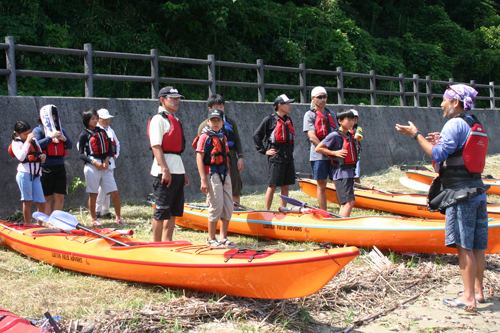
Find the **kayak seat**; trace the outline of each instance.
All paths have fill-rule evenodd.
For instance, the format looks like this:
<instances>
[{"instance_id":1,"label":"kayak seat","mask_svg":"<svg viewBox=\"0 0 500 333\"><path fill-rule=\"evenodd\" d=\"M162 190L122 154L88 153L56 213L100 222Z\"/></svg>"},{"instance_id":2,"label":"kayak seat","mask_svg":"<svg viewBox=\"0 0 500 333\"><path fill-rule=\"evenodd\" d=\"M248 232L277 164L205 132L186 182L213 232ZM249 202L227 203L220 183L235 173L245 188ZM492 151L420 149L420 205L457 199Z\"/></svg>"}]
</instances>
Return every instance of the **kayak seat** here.
<instances>
[{"instance_id":1,"label":"kayak seat","mask_svg":"<svg viewBox=\"0 0 500 333\"><path fill-rule=\"evenodd\" d=\"M40 229L42 230L38 230L31 233L34 234L38 234L36 235L45 234L62 234L60 233L66 234L59 229Z\"/></svg>"},{"instance_id":2,"label":"kayak seat","mask_svg":"<svg viewBox=\"0 0 500 333\"><path fill-rule=\"evenodd\" d=\"M175 247L192 245L192 243L188 241L172 241L170 242L134 242L128 243L126 244L130 246L125 247L117 244L111 244L109 248L125 250L128 249L142 247Z\"/></svg>"}]
</instances>

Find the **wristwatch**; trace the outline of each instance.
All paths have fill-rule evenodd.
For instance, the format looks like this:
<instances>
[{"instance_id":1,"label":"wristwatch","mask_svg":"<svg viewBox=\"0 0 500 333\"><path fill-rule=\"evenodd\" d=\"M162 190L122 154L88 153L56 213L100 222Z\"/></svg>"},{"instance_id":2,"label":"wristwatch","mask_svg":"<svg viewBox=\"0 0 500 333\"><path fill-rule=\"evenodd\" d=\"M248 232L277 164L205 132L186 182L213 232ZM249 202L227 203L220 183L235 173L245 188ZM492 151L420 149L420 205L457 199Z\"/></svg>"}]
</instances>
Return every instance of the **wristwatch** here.
<instances>
[{"instance_id":1,"label":"wristwatch","mask_svg":"<svg viewBox=\"0 0 500 333\"><path fill-rule=\"evenodd\" d=\"M412 137L411 138L414 140L417 140L418 135L422 134L418 131L414 134L410 136Z\"/></svg>"}]
</instances>

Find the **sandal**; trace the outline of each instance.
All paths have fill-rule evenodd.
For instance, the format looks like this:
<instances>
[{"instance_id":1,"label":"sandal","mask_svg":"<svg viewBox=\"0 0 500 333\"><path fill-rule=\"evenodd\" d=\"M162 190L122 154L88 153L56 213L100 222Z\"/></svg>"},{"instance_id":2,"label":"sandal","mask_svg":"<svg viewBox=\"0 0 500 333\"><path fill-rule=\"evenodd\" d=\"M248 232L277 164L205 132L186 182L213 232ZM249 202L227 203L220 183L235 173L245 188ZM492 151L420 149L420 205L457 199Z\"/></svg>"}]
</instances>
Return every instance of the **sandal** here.
<instances>
[{"instance_id":1,"label":"sandal","mask_svg":"<svg viewBox=\"0 0 500 333\"><path fill-rule=\"evenodd\" d=\"M211 246L218 247L224 247L224 245L218 242L216 238L212 238L214 239L208 239L206 243L207 244Z\"/></svg>"},{"instance_id":2,"label":"sandal","mask_svg":"<svg viewBox=\"0 0 500 333\"><path fill-rule=\"evenodd\" d=\"M91 223L94 224L96 226L100 226L102 225L100 221L98 219L94 220L92 218Z\"/></svg>"},{"instance_id":3,"label":"sandal","mask_svg":"<svg viewBox=\"0 0 500 333\"><path fill-rule=\"evenodd\" d=\"M481 303L486 303L486 299L478 300L476 298L476 302ZM463 295L464 292L463 291L459 291L457 294L457 298Z\"/></svg>"},{"instance_id":4,"label":"sandal","mask_svg":"<svg viewBox=\"0 0 500 333\"><path fill-rule=\"evenodd\" d=\"M223 245L224 246L233 246L237 245L235 243L231 241L226 238L218 240L219 244Z\"/></svg>"}]
</instances>

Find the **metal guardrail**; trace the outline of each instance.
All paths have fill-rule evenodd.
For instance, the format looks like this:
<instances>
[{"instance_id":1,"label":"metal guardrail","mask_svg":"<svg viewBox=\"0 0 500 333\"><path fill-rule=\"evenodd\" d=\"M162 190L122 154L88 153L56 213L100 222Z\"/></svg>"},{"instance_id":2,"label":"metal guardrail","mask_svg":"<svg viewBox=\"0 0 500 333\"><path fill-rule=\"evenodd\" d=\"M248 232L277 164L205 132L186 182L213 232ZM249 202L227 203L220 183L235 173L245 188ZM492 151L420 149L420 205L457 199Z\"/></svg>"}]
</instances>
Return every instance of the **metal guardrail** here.
<instances>
[{"instance_id":1,"label":"metal guardrail","mask_svg":"<svg viewBox=\"0 0 500 333\"><path fill-rule=\"evenodd\" d=\"M14 37L7 36L4 43L0 43L0 50L6 50L6 69L0 69L0 76L7 76L8 96L17 96L17 77L38 77L76 79L85 81L85 97L94 97L93 80L128 81L151 83L151 98L156 100L160 83L201 85L208 86L209 94L215 94L218 86L224 86L254 88L258 89L258 102L265 102L265 89L299 90L300 94L300 102L305 104L309 101L307 93L315 87L307 85L307 75L324 75L336 77L337 85L333 87L324 86L327 91L337 94L338 104L344 104L344 97L345 93L354 94L369 94L371 105L377 105L377 96L399 96L399 102L400 106L406 106L408 98L413 98L413 106L421 106L420 99L425 98L427 107L432 107L432 100L436 98L441 99L444 88L440 86L439 93L432 92L433 85L446 85L456 83L452 77L448 81L434 80L429 76L421 79L418 74L408 77L401 73L398 77L379 75L373 70L368 73L343 72L342 67L337 67L335 71L330 70L310 69L302 62L298 67L290 67L265 65L262 59L257 60L256 64L221 61L215 60L215 55L208 55L207 59L200 59L160 56L157 49L152 49L150 55L117 52L93 51L91 44L84 44L84 49L73 49L15 44ZM36 52L77 56L83 57L84 63L84 73L58 72L16 69L15 52ZM93 61L95 57L100 58L126 59L147 61L151 62L151 76L145 76L98 74L93 74ZM207 67L208 80L166 77L160 77L159 62L201 65ZM257 82L224 81L215 79L216 67L227 67L257 70ZM299 78L299 85L268 83L264 80L265 71L277 71L298 74ZM495 96L495 89L500 88L492 82L488 84L477 84L472 81L468 84L476 88L488 89L490 96L479 96L475 99L490 101L490 109L495 109L496 103L500 98ZM360 78L369 80L370 89L351 87L344 87L345 78ZM377 89L377 81L398 81L399 89L394 91ZM406 91L406 83L413 83L413 91ZM425 85L425 92L420 90L421 85Z\"/></svg>"}]
</instances>

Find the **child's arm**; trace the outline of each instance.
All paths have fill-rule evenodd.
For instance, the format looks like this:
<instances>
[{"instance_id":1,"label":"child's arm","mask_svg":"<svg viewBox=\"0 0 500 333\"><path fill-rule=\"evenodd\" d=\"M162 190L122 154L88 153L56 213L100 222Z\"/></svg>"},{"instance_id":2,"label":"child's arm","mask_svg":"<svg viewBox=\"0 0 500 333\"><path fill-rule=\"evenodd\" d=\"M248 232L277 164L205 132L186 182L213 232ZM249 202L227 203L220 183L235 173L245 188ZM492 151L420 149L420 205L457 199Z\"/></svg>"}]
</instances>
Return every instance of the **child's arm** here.
<instances>
[{"instance_id":1,"label":"child's arm","mask_svg":"<svg viewBox=\"0 0 500 333\"><path fill-rule=\"evenodd\" d=\"M343 158L347 155L347 150L343 149L337 150L331 150L322 142L321 142L316 146L315 151L317 152L327 156L333 156Z\"/></svg>"},{"instance_id":2,"label":"child's arm","mask_svg":"<svg viewBox=\"0 0 500 333\"><path fill-rule=\"evenodd\" d=\"M205 153L203 152L197 152L196 160L197 166L200 176L201 181L201 185L200 190L204 193L208 193L209 189L207 177L205 171L205 164L204 166L203 160Z\"/></svg>"}]
</instances>

